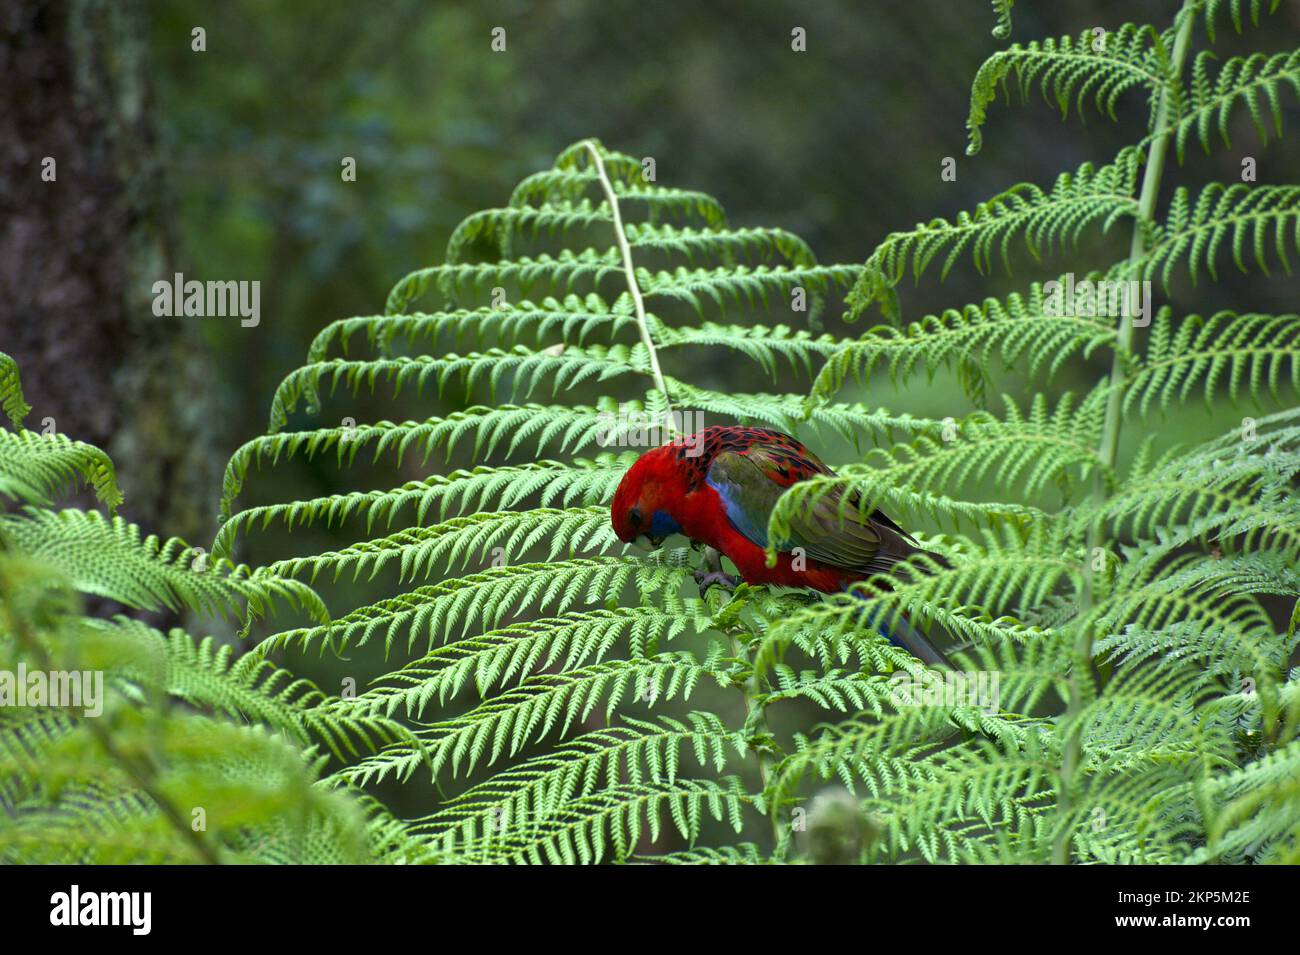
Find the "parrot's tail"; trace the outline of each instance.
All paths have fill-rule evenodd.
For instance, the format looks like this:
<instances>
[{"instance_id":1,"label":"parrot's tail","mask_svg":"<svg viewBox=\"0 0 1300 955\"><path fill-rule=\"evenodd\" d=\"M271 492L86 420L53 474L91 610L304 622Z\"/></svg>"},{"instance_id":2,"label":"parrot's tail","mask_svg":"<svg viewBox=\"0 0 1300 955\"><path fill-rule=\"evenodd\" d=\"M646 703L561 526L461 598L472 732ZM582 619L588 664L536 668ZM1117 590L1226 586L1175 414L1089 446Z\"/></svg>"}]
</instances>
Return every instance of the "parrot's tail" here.
<instances>
[{"instance_id":1,"label":"parrot's tail","mask_svg":"<svg viewBox=\"0 0 1300 955\"><path fill-rule=\"evenodd\" d=\"M890 619L886 619L886 614L878 607L868 608L865 614L866 622L895 645L907 650L928 666L946 668L950 670L957 669L944 653L937 648L929 638L914 627L900 615L895 615ZM854 594L865 600L866 596Z\"/></svg>"}]
</instances>

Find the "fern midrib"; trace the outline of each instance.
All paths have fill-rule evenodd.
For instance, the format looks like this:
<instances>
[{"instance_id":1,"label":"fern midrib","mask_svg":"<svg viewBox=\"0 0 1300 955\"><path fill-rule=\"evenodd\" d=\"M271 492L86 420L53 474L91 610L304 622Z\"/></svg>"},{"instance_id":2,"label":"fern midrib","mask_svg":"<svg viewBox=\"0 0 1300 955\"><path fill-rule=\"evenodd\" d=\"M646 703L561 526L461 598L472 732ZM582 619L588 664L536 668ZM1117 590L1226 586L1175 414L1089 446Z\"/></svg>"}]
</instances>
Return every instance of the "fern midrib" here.
<instances>
[{"instance_id":1,"label":"fern midrib","mask_svg":"<svg viewBox=\"0 0 1300 955\"><path fill-rule=\"evenodd\" d=\"M1100 202L1104 200L1117 200L1120 205L1131 205L1140 218L1141 207L1129 193L1107 192L1088 193L1082 196L1071 192L1055 197L1048 191L1039 190L1049 201L1038 204L1009 208L1004 204L1007 198L1019 198L1019 194L1005 193L977 205L975 214L966 216L966 222L952 223L942 220L943 225L926 223L911 231L892 234L881 244L881 248L868 259L867 269L883 276L900 277L906 272L906 259L897 256L898 267L889 272L883 266L883 262L895 260L898 246L908 241L919 242L930 236L959 236L958 241L948 245L961 247L967 236L983 232L991 220L1002 220L1005 229L1011 229L1015 222L1040 215L1047 209L1083 202ZM924 267L914 260L913 271L918 280ZM946 262L941 274L945 278L953 262ZM1031 241L1026 241L1036 256L1039 250ZM976 268L983 273L983 265L977 257ZM1094 176L1107 167L1091 170ZM987 265L989 258L987 251L982 262ZM1077 186L1077 179L1071 179L1070 187ZM931 256L923 260L927 265Z\"/></svg>"},{"instance_id":2,"label":"fern midrib","mask_svg":"<svg viewBox=\"0 0 1300 955\"><path fill-rule=\"evenodd\" d=\"M613 228L621 258L628 288L633 301L638 328L642 343L646 350L652 376L656 387L662 394L667 408L671 411L671 398L659 362L655 343L650 333L643 297L637 278L630 247L623 224L619 202L599 151L592 142L588 141L586 146L610 208Z\"/></svg>"},{"instance_id":3,"label":"fern midrib","mask_svg":"<svg viewBox=\"0 0 1300 955\"><path fill-rule=\"evenodd\" d=\"M1300 82L1300 69L1281 71L1273 74L1261 72L1248 82L1221 92L1217 91L1202 101L1191 104L1187 112L1175 122L1150 134L1140 142L1145 146L1156 138L1171 133L1181 133L1184 129L1195 126L1198 132L1208 122L1207 117L1234 103L1239 98L1254 100L1262 90L1265 94L1273 84L1283 80ZM1275 124L1275 134L1281 135Z\"/></svg>"},{"instance_id":4,"label":"fern midrib","mask_svg":"<svg viewBox=\"0 0 1300 955\"><path fill-rule=\"evenodd\" d=\"M1080 601L1081 623L1075 643L1069 679L1069 700L1065 717L1073 725L1062 755L1058 817L1062 825L1053 847L1052 860L1053 864L1067 864L1070 860L1072 840L1070 816L1073 810L1073 785L1082 757L1080 715L1086 707L1083 699L1087 683L1092 683L1092 625L1086 619L1094 599L1090 576L1085 575ZM1118 454L1123 398L1128 379L1128 358L1132 355L1135 330L1132 317L1121 317L1112 364L1109 391L1099 453L1104 470L1113 470ZM1128 260L1129 270L1135 270L1146 254L1146 224L1153 221L1164 167L1172 137L1172 132L1166 132L1153 140L1149 148ZM1181 77L1189 48L1197 0L1184 0L1170 65L1170 77ZM1165 127L1170 109L1169 87L1162 84L1159 104L1151 125L1155 130ZM1103 477L1104 471L1099 469L1093 479L1093 501L1099 507L1108 499L1108 490ZM1087 555L1101 544L1101 522L1094 522L1088 536ZM1087 689L1095 693L1095 684Z\"/></svg>"},{"instance_id":5,"label":"fern midrib","mask_svg":"<svg viewBox=\"0 0 1300 955\"><path fill-rule=\"evenodd\" d=\"M1235 515L1256 515L1266 520L1274 516L1265 505L1261 504L1254 498L1239 498L1222 489L1175 478L1154 482L1145 483L1141 489L1114 495L1108 500L1112 503L1135 495L1140 498L1149 496L1152 490L1165 488L1195 494L1222 502L1225 512ZM1273 528L1271 534L1276 538L1292 538L1300 549L1300 530L1289 530L1284 526ZM1131 511L1117 515L1117 520L1134 520L1143 515L1136 515ZM1242 517L1236 517L1233 523L1241 523Z\"/></svg>"},{"instance_id":6,"label":"fern midrib","mask_svg":"<svg viewBox=\"0 0 1300 955\"><path fill-rule=\"evenodd\" d=\"M1018 80L1021 74L1019 62L1034 59L1040 59L1059 62L1075 61L1092 69L1098 69L1096 53L1083 54L1071 51L1047 50L1040 46L1036 48L1023 47L1007 51L1002 56L1013 57L1012 66L1016 71ZM1103 68L1130 73L1134 73L1160 89L1162 97L1166 89L1166 77L1150 71L1128 60L1115 58L1105 60Z\"/></svg>"},{"instance_id":7,"label":"fern midrib","mask_svg":"<svg viewBox=\"0 0 1300 955\"><path fill-rule=\"evenodd\" d=\"M633 299L638 327L648 358L653 379L664 400L666 409L671 413L672 405L671 397L659 363L656 347L651 334L630 248L623 225L617 198L601 157L594 144L588 140L586 147L591 157L612 212L613 226L623 260L629 290ZM751 675L741 687L747 718L752 716L756 729L770 736L763 706L759 700L759 689ZM755 749L763 792L769 788L771 769L768 755L760 749ZM744 660L737 635L729 628L728 635L735 656ZM780 826L773 809L774 836L780 843Z\"/></svg>"},{"instance_id":8,"label":"fern midrib","mask_svg":"<svg viewBox=\"0 0 1300 955\"><path fill-rule=\"evenodd\" d=\"M1149 253L1153 261L1158 261L1163 250L1175 245L1185 247L1189 241L1196 242L1196 246L1201 246L1196 240L1208 233L1220 233L1230 228L1235 232L1253 223L1257 231L1270 221L1281 222L1294 216L1294 208L1277 208L1253 209L1244 212L1226 215L1214 215L1206 221L1164 236L1152 246ZM1214 262L1207 257L1206 267L1211 276L1215 275ZM1267 267L1261 262L1262 269L1267 275ZM1144 250L1142 258L1148 257ZM1278 230L1274 228L1273 233L1277 234ZM1213 252L1218 250L1217 244Z\"/></svg>"},{"instance_id":9,"label":"fern midrib","mask_svg":"<svg viewBox=\"0 0 1300 955\"><path fill-rule=\"evenodd\" d=\"M1221 347L1217 346L1201 351L1187 352L1171 358L1148 362L1137 367L1137 371L1132 377L1134 381L1145 373L1162 368L1211 360L1216 360L1220 357L1244 358L1272 356L1289 357L1300 360L1300 353L1295 345L1277 345L1267 344L1238 347Z\"/></svg>"}]
</instances>

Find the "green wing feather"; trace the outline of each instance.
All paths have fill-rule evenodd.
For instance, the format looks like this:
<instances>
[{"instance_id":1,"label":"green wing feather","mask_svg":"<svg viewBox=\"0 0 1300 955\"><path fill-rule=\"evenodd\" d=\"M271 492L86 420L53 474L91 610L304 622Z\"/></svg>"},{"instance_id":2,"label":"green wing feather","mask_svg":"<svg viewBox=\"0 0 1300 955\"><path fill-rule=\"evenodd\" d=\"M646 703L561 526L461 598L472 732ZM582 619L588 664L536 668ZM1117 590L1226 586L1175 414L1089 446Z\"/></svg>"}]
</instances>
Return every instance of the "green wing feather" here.
<instances>
[{"instance_id":1,"label":"green wing feather","mask_svg":"<svg viewBox=\"0 0 1300 955\"><path fill-rule=\"evenodd\" d=\"M792 520L790 537L778 543L778 549L786 552L800 547L809 558L824 564L868 574L884 571L916 550L915 541L879 510L864 520L852 500L842 509L842 492L836 490L821 497L812 508ZM788 487L806 478L834 473L808 452L793 461L787 448L757 444L744 451L719 452L708 469L707 481L722 497L729 521L740 533L760 547L768 546L767 523L777 500Z\"/></svg>"}]
</instances>

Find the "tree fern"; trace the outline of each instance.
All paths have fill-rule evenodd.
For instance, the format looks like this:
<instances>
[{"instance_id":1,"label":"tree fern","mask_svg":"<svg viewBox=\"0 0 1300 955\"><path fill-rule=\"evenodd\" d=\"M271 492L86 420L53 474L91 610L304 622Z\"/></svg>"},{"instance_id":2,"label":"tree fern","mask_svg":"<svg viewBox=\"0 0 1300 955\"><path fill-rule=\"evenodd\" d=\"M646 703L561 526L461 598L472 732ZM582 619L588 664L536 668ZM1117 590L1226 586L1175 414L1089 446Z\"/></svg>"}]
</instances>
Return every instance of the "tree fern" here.
<instances>
[{"instance_id":1,"label":"tree fern","mask_svg":"<svg viewBox=\"0 0 1300 955\"><path fill-rule=\"evenodd\" d=\"M253 618L272 612L305 612L321 624L327 620L323 603L307 586L215 558L176 539L160 541L121 519L76 509L48 510L54 498L84 478L107 508L120 503L112 462L99 449L56 435L21 431L19 411L13 432L1 433L4 491L27 505L0 517L0 696L0 857L7 862L354 862L424 853L381 808L319 784L326 759L352 759L413 736L405 726L380 716L332 710L328 698L308 682L210 637L198 641L177 627L165 634L137 619L83 616L85 597L107 598L132 611L187 610ZM13 407L26 408L13 371Z\"/></svg>"},{"instance_id":2,"label":"tree fern","mask_svg":"<svg viewBox=\"0 0 1300 955\"><path fill-rule=\"evenodd\" d=\"M806 242L782 228L734 227L707 193L656 183L638 159L586 139L523 181L502 208L473 213L452 233L444 257L396 281L383 312L327 323L270 399L269 428L230 457L211 555L96 514L46 509L78 479L115 504L111 470L92 448L17 432L0 473L0 492L27 504L0 517L0 601L11 655L112 661L111 726L43 706L6 712L0 755L16 771L4 790L6 859L64 859L48 834L77 818L76 858L434 862L744 864L820 859L809 833L848 833L856 862L1294 862L1300 689L1295 680L1300 432L1294 409L1300 320L1253 307L1189 315L1177 297L1181 281L1218 283L1229 263L1267 279L1300 253L1296 185L1180 185L1161 209L1159 182L1192 143L1209 151L1243 113L1263 141L1282 136L1282 93L1297 88L1296 55L1194 53L1225 21L1240 32L1276 7L1261 0L1187 0L1172 21L1011 45L975 76L967 127L976 153L999 90L1039 91L1063 113L1138 111L1146 133L1114 156L889 235L857 266L819 263ZM632 552L611 532L608 499L637 452L671 438L688 439L700 420L780 427L827 451L837 472L792 486L771 515L770 541L833 492L845 515L883 508L916 529L925 551L836 597L740 587L699 593L690 549ZM1056 258L1103 231L1130 239L1127 258L1088 264L1087 282L1155 281L1164 295L1144 339L1132 319L1062 313L1052 296L1071 275ZM1022 248L1046 271L1017 293L906 318L904 279L1010 269ZM76 590L142 608L225 610L257 641L247 652L128 619L88 621L76 607ZM905 391L948 370L979 409L945 421L865 404L853 390L871 380ZM899 619L953 638L959 669L939 675L881 636L877 625ZM1184 446L1162 440L1156 417L1226 400L1248 406L1241 428L1215 425ZM340 493L272 499L264 474L304 460L339 471ZM226 822L204 837L182 830L192 781L208 775ZM335 697L290 674L328 654L366 685ZM1051 384L1070 364L1106 357L1110 374L1073 394ZM819 317L843 297L849 319L880 308L879 324L832 334ZM0 358L0 398L17 428L26 410L12 365ZM382 805L395 786L423 809L402 819ZM166 724L147 766L125 744L157 729ZM1120 455L1122 425L1141 421L1149 435ZM1013 2L994 2L997 36L1009 36ZM195 707L180 719L157 710L159 696ZM999 390L1011 375L1028 382L1023 394Z\"/></svg>"},{"instance_id":3,"label":"tree fern","mask_svg":"<svg viewBox=\"0 0 1300 955\"><path fill-rule=\"evenodd\" d=\"M980 412L940 441L927 436L890 454L908 467L850 466L839 477L859 511L879 504L950 520L1005 525L1007 513L969 508L961 488L997 467L995 486L1033 495L1053 483L1064 492L1061 504L1017 513L1006 574L979 576L980 551L953 539L950 564L918 579L902 576L878 603L925 619L925 610L976 646L1020 638L998 670L1005 681L1059 691L1066 706L1045 730L1052 742L1042 777L1015 776L1016 752L974 760L982 807L947 802L946 816L976 820L995 843L968 841L956 834L915 843L922 856L1147 862L1218 859L1217 843L1236 862L1244 844L1222 842L1241 818L1220 814L1219 777L1290 744L1294 628L1280 628L1271 601L1295 602L1293 412L1247 418L1243 427L1197 447L1156 452L1148 440L1127 470L1116 459L1122 416L1173 410L1196 398L1247 400L1262 408L1295 395L1294 316L1253 313L1179 317L1170 304L1158 311L1146 349L1138 348L1133 315L1121 315L1115 337L1051 315L1030 331L1004 316L1033 314L1042 289L1031 285L1028 307L1014 295L1006 312L987 306L869 332L827 361L814 396L829 401L848 381L883 365L892 373L966 362L980 371L963 377L983 387L994 342L1039 378L1049 353L1033 351L1038 341L1113 351L1112 375L1085 400L1087 419L1024 417L1013 406L991 433ZM1145 91L1149 135L1106 168L1130 172L1099 191L1100 173L1059 180L1050 193L1019 186L974 212L885 239L851 298L858 311L879 303L889 318L899 313L895 287L908 269L917 277L940 255L945 274L968 248L981 270L1022 231L1033 254L1069 245L1088 224L1114 229L1119 215L1135 217L1131 256L1103 271L1106 277L1157 278L1168 289L1177 269L1194 281L1217 280L1226 260L1242 271L1289 271L1300 217L1290 185L1210 184L1196 195L1180 186L1162 217L1155 203L1171 140L1181 148L1193 135L1208 151L1210 123L1225 132L1234 109L1247 111L1262 141L1280 133L1280 91L1295 84L1293 54L1228 58L1212 80L1208 51L1192 59L1190 86L1185 76L1198 13L1212 40L1216 15L1228 9L1239 31L1248 5L1188 2L1167 30L1129 25L1097 36L1015 46L983 67L972 98L970 125L974 153L996 85L1013 76L1025 91L1034 83L1065 111L1088 100L1110 115L1130 88ZM811 765L844 778L864 755L856 736L831 738ZM773 517L772 534L824 491L816 480L788 491ZM1279 840L1252 843L1253 859L1282 862L1293 822L1278 821ZM998 435L1023 423L1048 444L1000 448ZM947 770L931 768L923 793L901 793L889 805L923 806ZM892 721L880 713L862 729L874 752L885 747ZM1236 803L1236 811L1287 813L1293 804L1261 797ZM1237 729L1243 720L1267 744L1243 748ZM1027 543L1053 541L1042 570ZM950 759L947 747L915 758L928 767ZM846 611L837 625L842 632L856 618ZM797 632L808 625L796 617L784 626Z\"/></svg>"}]
</instances>

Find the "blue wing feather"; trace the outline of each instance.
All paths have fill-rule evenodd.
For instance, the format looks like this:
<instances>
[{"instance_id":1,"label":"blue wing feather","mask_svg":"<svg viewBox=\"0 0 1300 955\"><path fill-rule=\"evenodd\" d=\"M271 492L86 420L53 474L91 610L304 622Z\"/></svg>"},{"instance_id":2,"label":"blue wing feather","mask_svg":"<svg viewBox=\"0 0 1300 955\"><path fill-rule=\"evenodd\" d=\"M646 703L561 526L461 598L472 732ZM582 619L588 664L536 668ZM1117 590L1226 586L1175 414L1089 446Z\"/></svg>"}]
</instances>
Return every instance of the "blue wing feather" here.
<instances>
[{"instance_id":1,"label":"blue wing feather","mask_svg":"<svg viewBox=\"0 0 1300 955\"><path fill-rule=\"evenodd\" d=\"M741 489L732 482L717 478L711 473L706 480L707 485L714 489L722 500L726 517L736 530L759 547L766 547L768 539L766 520L760 521L746 511L740 503L739 498Z\"/></svg>"}]
</instances>

